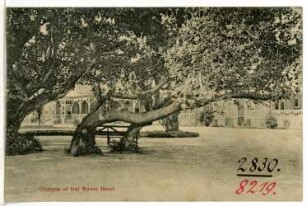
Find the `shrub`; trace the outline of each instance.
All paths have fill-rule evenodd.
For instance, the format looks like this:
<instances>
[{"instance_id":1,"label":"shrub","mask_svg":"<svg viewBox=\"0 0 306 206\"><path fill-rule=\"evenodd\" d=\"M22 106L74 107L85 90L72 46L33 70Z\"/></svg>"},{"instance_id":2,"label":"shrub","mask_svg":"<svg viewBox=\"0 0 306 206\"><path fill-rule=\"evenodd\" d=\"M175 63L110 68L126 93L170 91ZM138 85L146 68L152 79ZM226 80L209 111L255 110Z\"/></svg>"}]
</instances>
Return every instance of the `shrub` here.
<instances>
[{"instance_id":1,"label":"shrub","mask_svg":"<svg viewBox=\"0 0 306 206\"><path fill-rule=\"evenodd\" d=\"M42 150L41 144L40 144L39 140L34 137L35 136L27 134L9 133L8 131L7 135L6 144L6 154L9 155L20 155L38 152L41 152Z\"/></svg>"},{"instance_id":2,"label":"shrub","mask_svg":"<svg viewBox=\"0 0 306 206\"><path fill-rule=\"evenodd\" d=\"M203 112L201 112L199 121L206 126L209 126L212 122L214 118L215 117L213 113L214 113L212 107L204 107L204 108Z\"/></svg>"},{"instance_id":3,"label":"shrub","mask_svg":"<svg viewBox=\"0 0 306 206\"><path fill-rule=\"evenodd\" d=\"M115 152L114 153L118 152L120 153L125 152L129 152L136 153L141 151L137 144L135 143L137 142L133 142L129 144L128 143L128 147L123 141L118 140L120 141L115 140L111 140L110 144L109 145L110 149L111 147L111 152Z\"/></svg>"},{"instance_id":4,"label":"shrub","mask_svg":"<svg viewBox=\"0 0 306 206\"><path fill-rule=\"evenodd\" d=\"M168 132L160 131L148 131L144 132L141 132L140 135L141 137L156 138L178 138L182 137L183 138L194 137L198 137L199 135L199 133L183 131L172 131Z\"/></svg>"},{"instance_id":5,"label":"shrub","mask_svg":"<svg viewBox=\"0 0 306 206\"><path fill-rule=\"evenodd\" d=\"M270 114L269 115L266 119L265 123L267 128L272 129L278 128L276 127L278 126L277 119L275 117Z\"/></svg>"}]
</instances>

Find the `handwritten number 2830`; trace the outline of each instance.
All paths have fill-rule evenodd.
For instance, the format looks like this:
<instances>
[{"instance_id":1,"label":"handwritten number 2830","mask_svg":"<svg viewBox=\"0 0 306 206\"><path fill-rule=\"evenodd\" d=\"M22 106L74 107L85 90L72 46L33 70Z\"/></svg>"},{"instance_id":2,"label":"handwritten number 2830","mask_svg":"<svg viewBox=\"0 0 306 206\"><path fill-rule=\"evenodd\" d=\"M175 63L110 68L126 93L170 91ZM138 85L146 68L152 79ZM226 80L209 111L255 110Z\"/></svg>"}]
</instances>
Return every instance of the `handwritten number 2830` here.
<instances>
[{"instance_id":1,"label":"handwritten number 2830","mask_svg":"<svg viewBox=\"0 0 306 206\"><path fill-rule=\"evenodd\" d=\"M258 171L260 172L264 170L264 169L268 169L266 170L271 173L275 169L278 164L278 159L273 159L270 161L268 161L268 158L264 158L263 160L260 160L256 157L251 160L251 165L248 169L249 169L249 172L253 172L257 170ZM238 162L240 164L237 170L239 173L239 171L244 172L247 170L247 168L243 167L244 163L245 165L247 161L247 158L245 157L243 157L239 159Z\"/></svg>"}]
</instances>

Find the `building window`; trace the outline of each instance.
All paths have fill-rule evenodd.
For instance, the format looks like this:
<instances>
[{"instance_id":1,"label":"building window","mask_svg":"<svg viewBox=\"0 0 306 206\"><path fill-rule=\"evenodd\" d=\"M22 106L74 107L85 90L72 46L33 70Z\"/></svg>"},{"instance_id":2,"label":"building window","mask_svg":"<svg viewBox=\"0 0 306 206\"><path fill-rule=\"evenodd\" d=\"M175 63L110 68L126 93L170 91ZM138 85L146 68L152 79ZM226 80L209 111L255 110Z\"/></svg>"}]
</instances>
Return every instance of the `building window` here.
<instances>
[{"instance_id":1,"label":"building window","mask_svg":"<svg viewBox=\"0 0 306 206\"><path fill-rule=\"evenodd\" d=\"M71 100L67 100L66 103L66 112L68 116L68 118L71 117L71 113L72 101Z\"/></svg>"},{"instance_id":2,"label":"building window","mask_svg":"<svg viewBox=\"0 0 306 206\"><path fill-rule=\"evenodd\" d=\"M79 114L80 112L80 110L78 102L74 102L72 109L72 113L75 114Z\"/></svg>"},{"instance_id":3,"label":"building window","mask_svg":"<svg viewBox=\"0 0 306 206\"><path fill-rule=\"evenodd\" d=\"M140 102L140 101L137 101L135 107L135 113L140 113L141 112L140 105L141 107Z\"/></svg>"},{"instance_id":4,"label":"building window","mask_svg":"<svg viewBox=\"0 0 306 206\"><path fill-rule=\"evenodd\" d=\"M279 103L277 101L275 104L275 110L279 110Z\"/></svg>"},{"instance_id":5,"label":"building window","mask_svg":"<svg viewBox=\"0 0 306 206\"><path fill-rule=\"evenodd\" d=\"M67 117L66 115L67 119L71 119L72 115L71 117L71 111L67 111Z\"/></svg>"},{"instance_id":6,"label":"building window","mask_svg":"<svg viewBox=\"0 0 306 206\"><path fill-rule=\"evenodd\" d=\"M281 110L284 110L285 108L285 103L283 102L281 102Z\"/></svg>"},{"instance_id":7,"label":"building window","mask_svg":"<svg viewBox=\"0 0 306 206\"><path fill-rule=\"evenodd\" d=\"M238 124L239 126L243 126L244 122L244 117L238 117Z\"/></svg>"},{"instance_id":8,"label":"building window","mask_svg":"<svg viewBox=\"0 0 306 206\"><path fill-rule=\"evenodd\" d=\"M85 101L83 101L82 104L82 114L88 114L88 103Z\"/></svg>"},{"instance_id":9,"label":"building window","mask_svg":"<svg viewBox=\"0 0 306 206\"><path fill-rule=\"evenodd\" d=\"M294 102L294 104L295 108L299 108L299 99L295 99Z\"/></svg>"}]
</instances>

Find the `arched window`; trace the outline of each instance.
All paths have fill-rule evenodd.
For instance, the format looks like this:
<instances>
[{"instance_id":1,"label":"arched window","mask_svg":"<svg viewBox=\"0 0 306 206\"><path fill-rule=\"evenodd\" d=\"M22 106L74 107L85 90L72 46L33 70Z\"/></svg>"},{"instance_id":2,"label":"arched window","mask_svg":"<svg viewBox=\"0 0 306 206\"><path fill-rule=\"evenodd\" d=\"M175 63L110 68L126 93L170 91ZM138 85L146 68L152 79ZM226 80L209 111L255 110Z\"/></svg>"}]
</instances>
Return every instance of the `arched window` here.
<instances>
[{"instance_id":1,"label":"arched window","mask_svg":"<svg viewBox=\"0 0 306 206\"><path fill-rule=\"evenodd\" d=\"M140 113L141 111L141 106L140 101L137 101L136 103L134 112L136 113Z\"/></svg>"},{"instance_id":2,"label":"arched window","mask_svg":"<svg viewBox=\"0 0 306 206\"><path fill-rule=\"evenodd\" d=\"M79 114L80 112L80 110L78 102L74 102L72 109L72 113L75 114Z\"/></svg>"},{"instance_id":3,"label":"arched window","mask_svg":"<svg viewBox=\"0 0 306 206\"><path fill-rule=\"evenodd\" d=\"M130 112L134 112L133 107L133 105L131 101L125 101L124 104L124 108L128 110Z\"/></svg>"},{"instance_id":4,"label":"arched window","mask_svg":"<svg viewBox=\"0 0 306 206\"><path fill-rule=\"evenodd\" d=\"M88 114L88 103L85 101L83 101L82 104L82 114Z\"/></svg>"},{"instance_id":5,"label":"arched window","mask_svg":"<svg viewBox=\"0 0 306 206\"><path fill-rule=\"evenodd\" d=\"M279 110L279 103L277 101L275 104L275 110Z\"/></svg>"},{"instance_id":6,"label":"arched window","mask_svg":"<svg viewBox=\"0 0 306 206\"><path fill-rule=\"evenodd\" d=\"M284 110L285 108L285 104L282 100L281 105L281 110Z\"/></svg>"},{"instance_id":7,"label":"arched window","mask_svg":"<svg viewBox=\"0 0 306 206\"><path fill-rule=\"evenodd\" d=\"M68 116L68 118L71 118L71 114L72 110L71 112L72 108L72 101L71 100L67 100L66 103L66 113Z\"/></svg>"},{"instance_id":8,"label":"arched window","mask_svg":"<svg viewBox=\"0 0 306 206\"><path fill-rule=\"evenodd\" d=\"M60 114L61 112L61 104L58 100L56 103L56 114Z\"/></svg>"}]
</instances>

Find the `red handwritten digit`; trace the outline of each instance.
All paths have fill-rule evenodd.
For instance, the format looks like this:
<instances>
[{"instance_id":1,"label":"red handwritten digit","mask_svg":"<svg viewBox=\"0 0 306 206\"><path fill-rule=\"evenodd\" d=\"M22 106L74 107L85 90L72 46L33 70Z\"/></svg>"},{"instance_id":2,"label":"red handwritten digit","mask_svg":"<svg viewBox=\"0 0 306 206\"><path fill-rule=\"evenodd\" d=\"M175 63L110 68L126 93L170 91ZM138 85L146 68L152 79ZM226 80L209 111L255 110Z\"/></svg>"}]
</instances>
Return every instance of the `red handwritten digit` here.
<instances>
[{"instance_id":1,"label":"red handwritten digit","mask_svg":"<svg viewBox=\"0 0 306 206\"><path fill-rule=\"evenodd\" d=\"M244 191L244 187L248 184L249 181L246 179L245 179L241 181L239 187L235 192L237 193L235 194L240 194Z\"/></svg>"},{"instance_id":2,"label":"red handwritten digit","mask_svg":"<svg viewBox=\"0 0 306 206\"><path fill-rule=\"evenodd\" d=\"M263 195L269 194L275 187L276 186L276 182L272 182L268 185L267 186L265 191L267 192L263 192Z\"/></svg>"},{"instance_id":3,"label":"red handwritten digit","mask_svg":"<svg viewBox=\"0 0 306 206\"><path fill-rule=\"evenodd\" d=\"M269 182L266 182L261 185L261 190L260 188L259 192L262 192Z\"/></svg>"},{"instance_id":4,"label":"red handwritten digit","mask_svg":"<svg viewBox=\"0 0 306 206\"><path fill-rule=\"evenodd\" d=\"M250 182L250 186L253 186L246 192L249 193L254 193L257 191L252 189L254 189L254 187L259 183L255 180L254 180Z\"/></svg>"}]
</instances>

